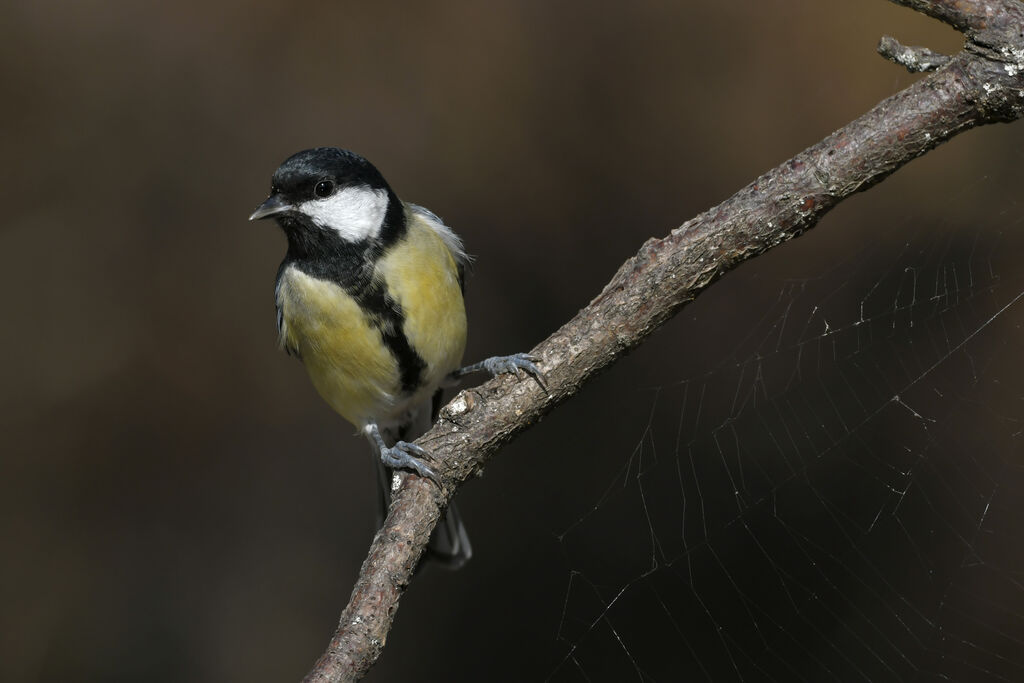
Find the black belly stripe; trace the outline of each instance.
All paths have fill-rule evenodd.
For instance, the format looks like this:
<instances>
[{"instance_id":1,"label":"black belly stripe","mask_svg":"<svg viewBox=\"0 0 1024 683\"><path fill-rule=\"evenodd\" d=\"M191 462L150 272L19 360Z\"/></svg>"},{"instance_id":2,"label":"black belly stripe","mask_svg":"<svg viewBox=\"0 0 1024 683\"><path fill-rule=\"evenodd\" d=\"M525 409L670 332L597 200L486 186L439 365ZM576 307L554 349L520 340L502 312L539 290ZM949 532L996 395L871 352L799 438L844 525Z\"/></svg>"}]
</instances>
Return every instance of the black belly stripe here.
<instances>
[{"instance_id":1,"label":"black belly stripe","mask_svg":"<svg viewBox=\"0 0 1024 683\"><path fill-rule=\"evenodd\" d=\"M388 294L381 283L377 281L370 281L365 287L347 290L357 301L372 323L380 332L385 345L394 357L398 365L402 390L410 394L419 388L426 362L411 346L404 330L405 315L401 305Z\"/></svg>"},{"instance_id":2,"label":"black belly stripe","mask_svg":"<svg viewBox=\"0 0 1024 683\"><path fill-rule=\"evenodd\" d=\"M365 280L361 282L344 284L331 277L332 274L309 264L285 261L280 269L282 274L287 265L293 265L311 276L323 279L331 279L356 300L370 324L378 330L384 344L395 359L398 368L401 390L406 393L414 393L420 386L427 363L411 345L404 331L405 314L400 304L387 293L382 283L374 280Z\"/></svg>"},{"instance_id":3,"label":"black belly stripe","mask_svg":"<svg viewBox=\"0 0 1024 683\"><path fill-rule=\"evenodd\" d=\"M403 330L399 327L393 331L388 331L380 326L383 341L398 363L401 384L403 392L412 393L420 386L426 364L422 357L411 347ZM401 316L400 322L404 322L404 316Z\"/></svg>"}]
</instances>

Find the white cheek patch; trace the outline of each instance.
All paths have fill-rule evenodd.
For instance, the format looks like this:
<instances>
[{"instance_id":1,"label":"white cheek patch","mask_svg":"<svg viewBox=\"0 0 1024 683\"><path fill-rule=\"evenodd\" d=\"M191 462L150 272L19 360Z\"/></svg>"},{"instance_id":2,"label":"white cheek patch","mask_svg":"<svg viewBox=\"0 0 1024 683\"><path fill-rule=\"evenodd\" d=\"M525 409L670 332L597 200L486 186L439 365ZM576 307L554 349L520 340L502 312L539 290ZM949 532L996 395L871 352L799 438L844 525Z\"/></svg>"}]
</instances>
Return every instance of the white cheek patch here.
<instances>
[{"instance_id":1,"label":"white cheek patch","mask_svg":"<svg viewBox=\"0 0 1024 683\"><path fill-rule=\"evenodd\" d=\"M363 186L342 188L327 198L310 200L298 205L297 209L307 216L318 226L334 230L347 241L356 242L379 234L389 203L388 196L385 190L374 190Z\"/></svg>"}]
</instances>

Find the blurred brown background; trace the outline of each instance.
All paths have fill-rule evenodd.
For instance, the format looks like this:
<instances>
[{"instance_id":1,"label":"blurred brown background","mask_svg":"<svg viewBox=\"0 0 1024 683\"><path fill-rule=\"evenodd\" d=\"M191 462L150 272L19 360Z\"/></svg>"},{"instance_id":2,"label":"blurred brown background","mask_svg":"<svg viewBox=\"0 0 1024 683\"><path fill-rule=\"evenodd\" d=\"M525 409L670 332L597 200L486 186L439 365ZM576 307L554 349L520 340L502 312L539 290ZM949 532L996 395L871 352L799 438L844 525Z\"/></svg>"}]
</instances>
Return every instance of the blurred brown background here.
<instances>
[{"instance_id":1,"label":"blurred brown background","mask_svg":"<svg viewBox=\"0 0 1024 683\"><path fill-rule=\"evenodd\" d=\"M881 34L950 52L962 38L940 24L881 0L699 3L639 2L608 7L584 2L303 3L237 2L65 2L12 0L0 21L4 211L2 226L4 313L0 483L0 679L11 681L279 681L300 679L325 646L373 533L375 493L366 444L316 397L300 365L276 351L272 291L285 240L274 225L244 220L266 194L273 169L293 151L317 145L346 146L372 159L403 198L427 205L458 231L477 260L468 291L471 336L466 360L528 349L589 301L620 263L651 235L661 235L913 81L873 52ZM815 231L730 275L639 351L507 450L459 499L478 554L460 573L424 572L410 589L373 680L616 680L588 664L563 666L570 648L562 629L572 571L559 531L586 513L643 439L651 393L715 364L722 340L741 337L765 304L796 281L808 287L871 242L931 248L930 225L964 226L967 244L1013 253L1020 245L1023 124L969 132L834 212ZM834 280L810 297L853 316L874 276L845 290ZM1007 387L1021 386L1017 342L984 356ZM671 432L678 404L655 402L669 414L661 428ZM641 664L633 679L672 680ZM1020 417L1019 389L999 410ZM1006 455L1019 453L1020 439L999 442ZM600 427L600 448L582 445Z\"/></svg>"}]
</instances>

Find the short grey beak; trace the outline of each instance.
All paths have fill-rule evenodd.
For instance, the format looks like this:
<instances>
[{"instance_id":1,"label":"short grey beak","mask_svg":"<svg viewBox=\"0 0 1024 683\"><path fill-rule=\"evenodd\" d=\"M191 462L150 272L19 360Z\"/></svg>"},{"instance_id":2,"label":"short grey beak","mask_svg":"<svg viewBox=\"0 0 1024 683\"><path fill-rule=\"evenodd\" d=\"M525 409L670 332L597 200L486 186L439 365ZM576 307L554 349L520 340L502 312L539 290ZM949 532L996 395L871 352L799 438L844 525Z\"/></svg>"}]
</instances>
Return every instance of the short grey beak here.
<instances>
[{"instance_id":1,"label":"short grey beak","mask_svg":"<svg viewBox=\"0 0 1024 683\"><path fill-rule=\"evenodd\" d=\"M292 210L294 207L285 201L277 194L271 194L263 203L259 205L249 218L250 221L261 219Z\"/></svg>"}]
</instances>

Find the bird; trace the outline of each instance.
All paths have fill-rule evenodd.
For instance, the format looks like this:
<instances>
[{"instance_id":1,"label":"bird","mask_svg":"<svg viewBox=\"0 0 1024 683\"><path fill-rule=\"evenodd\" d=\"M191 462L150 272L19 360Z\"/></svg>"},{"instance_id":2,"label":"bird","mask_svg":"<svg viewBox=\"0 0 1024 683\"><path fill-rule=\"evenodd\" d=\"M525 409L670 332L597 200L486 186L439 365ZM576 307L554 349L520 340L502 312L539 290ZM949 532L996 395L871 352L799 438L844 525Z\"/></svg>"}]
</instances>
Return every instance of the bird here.
<instances>
[{"instance_id":1,"label":"bird","mask_svg":"<svg viewBox=\"0 0 1024 683\"><path fill-rule=\"evenodd\" d=\"M294 153L273 172L270 195L250 214L249 221L274 218L286 236L287 251L277 273L275 289L276 317L279 347L301 360L315 389L331 408L363 433L371 444L377 465L382 521L390 502L395 470L406 469L437 482L437 474L426 461L430 453L412 441L426 431L437 416L443 389L470 372L530 374L544 387L536 357L523 353L494 357L460 368L468 330L463 294L466 270L470 260L459 236L428 208L402 201L375 166L355 152L335 147L319 147ZM449 567L458 568L473 555L467 532L452 502L428 544L428 554Z\"/></svg>"}]
</instances>

